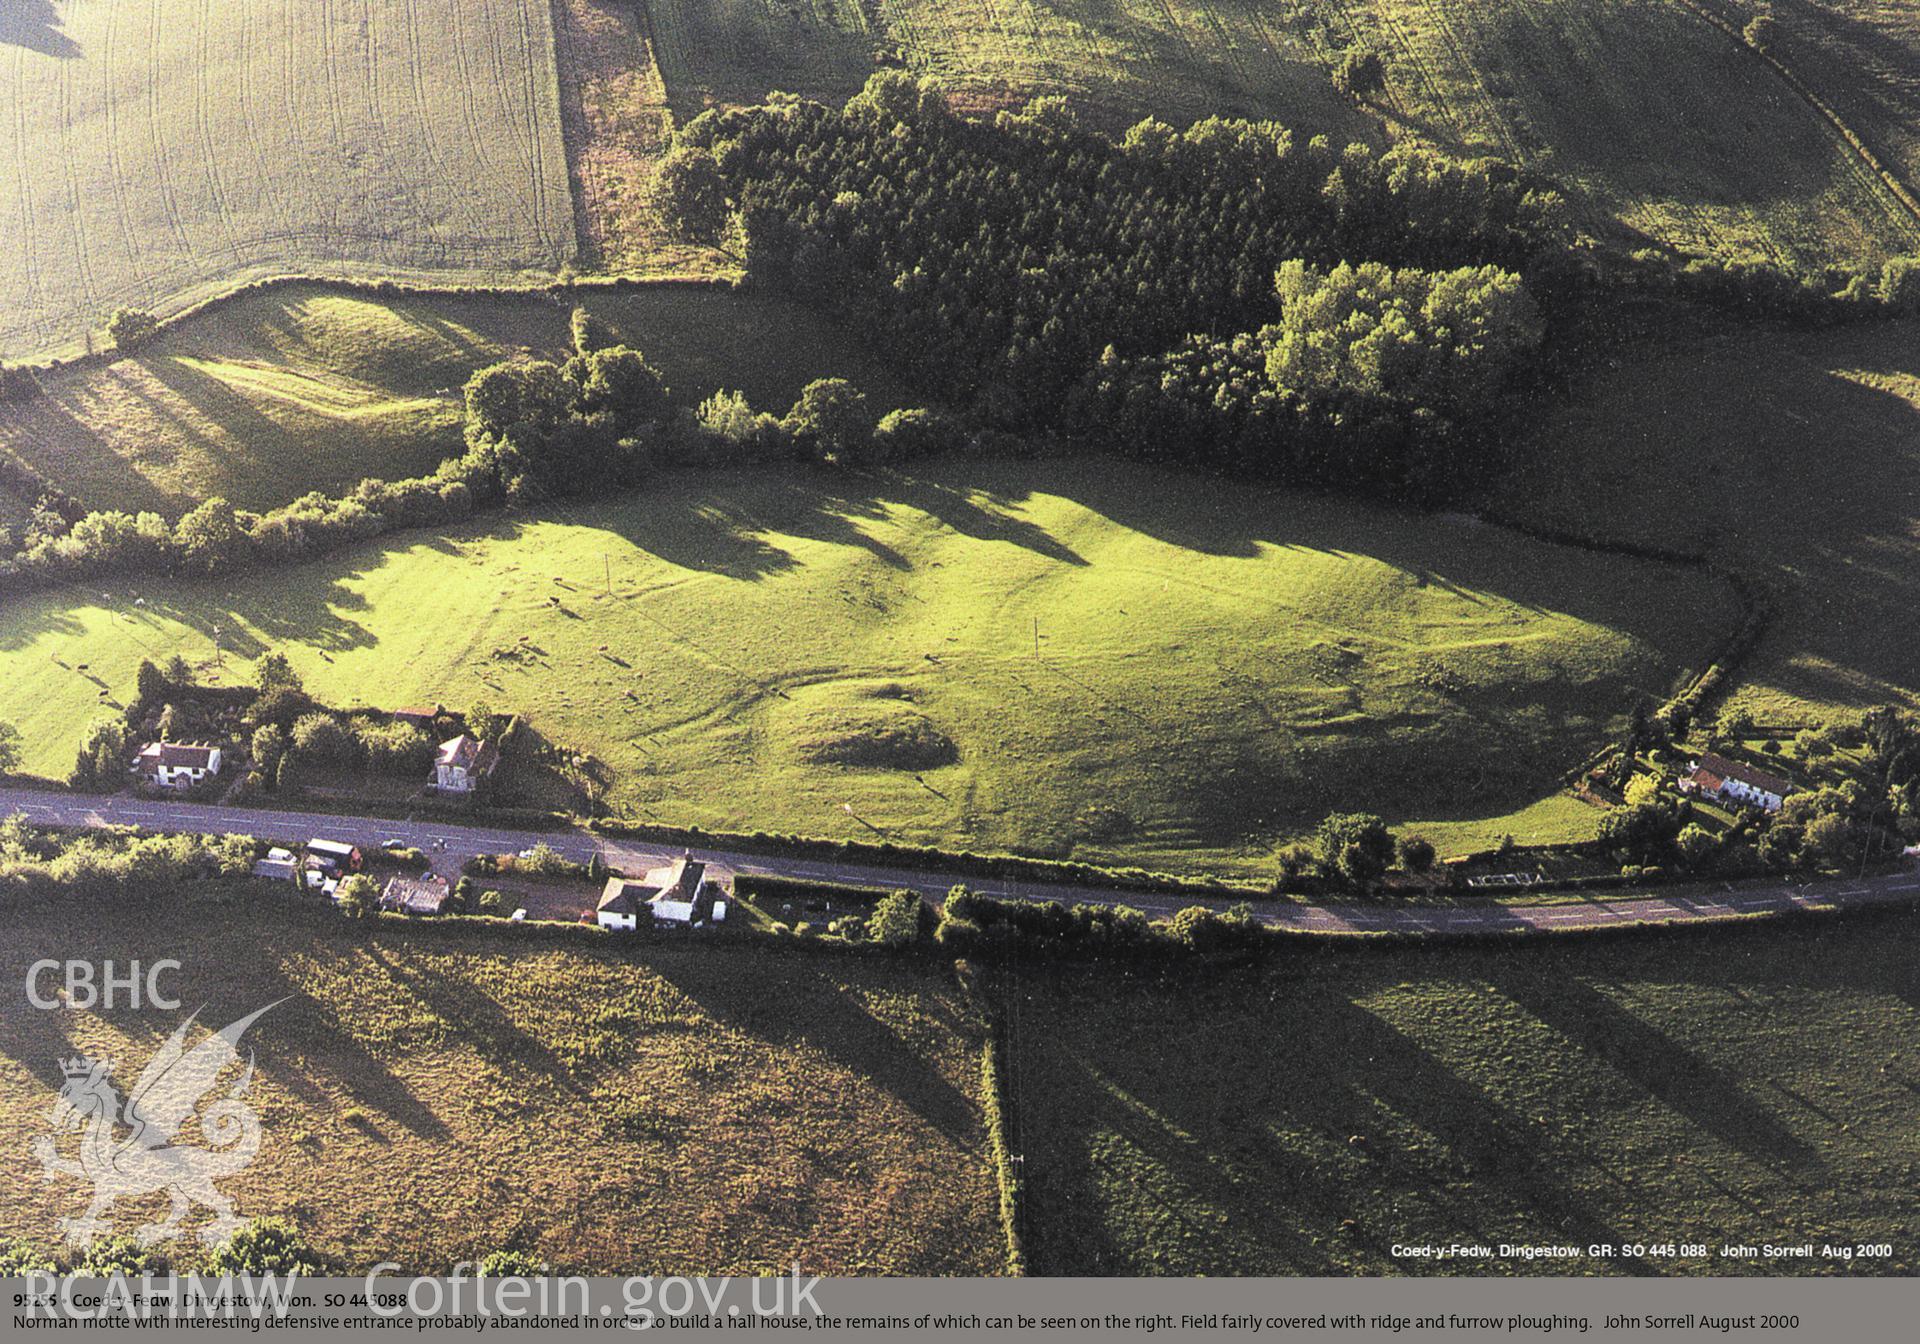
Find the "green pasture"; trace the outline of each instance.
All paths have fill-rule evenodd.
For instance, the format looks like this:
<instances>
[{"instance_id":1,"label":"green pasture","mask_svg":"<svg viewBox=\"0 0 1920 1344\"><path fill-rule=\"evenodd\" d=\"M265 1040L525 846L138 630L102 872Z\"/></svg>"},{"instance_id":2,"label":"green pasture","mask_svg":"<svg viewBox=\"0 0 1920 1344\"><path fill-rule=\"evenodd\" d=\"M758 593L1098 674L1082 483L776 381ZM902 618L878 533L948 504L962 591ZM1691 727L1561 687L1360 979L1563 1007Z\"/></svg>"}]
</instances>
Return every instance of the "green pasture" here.
<instances>
[{"instance_id":1,"label":"green pasture","mask_svg":"<svg viewBox=\"0 0 1920 1344\"><path fill-rule=\"evenodd\" d=\"M1102 969L1063 977L1056 969L1022 974L1006 997L1017 1146L1024 1154L1033 1269L1047 1275L1914 1274L1920 1209L1911 1174L1920 1157L1920 1008L1911 971L1920 935L1910 915L1868 920L1526 947L1302 953L1261 971L1156 979ZM1652 1256L1637 1260L1418 1260L1393 1257L1393 1245L1612 1245L1888 1245L1891 1256L1795 1261Z\"/></svg>"},{"instance_id":2,"label":"green pasture","mask_svg":"<svg viewBox=\"0 0 1920 1344\"><path fill-rule=\"evenodd\" d=\"M1775 593L1781 613L1744 670L1730 704L1748 709L1763 725L1792 728L1920 695L1920 324L1907 322L1803 333L1702 320L1593 372L1584 392L1546 420L1521 456L1524 467L1501 487L1505 507L1555 525L1665 545L1705 546L1724 564L1740 567Z\"/></svg>"},{"instance_id":3,"label":"green pasture","mask_svg":"<svg viewBox=\"0 0 1920 1344\"><path fill-rule=\"evenodd\" d=\"M88 718L130 694L137 661L178 654L230 681L263 649L284 649L316 694L335 704L487 701L605 763L618 811L669 822L1265 872L1272 847L1334 809L1375 808L1399 823L1453 822L1456 848L1498 835L1621 722L1636 697L1664 695L1732 621L1728 595L1699 572L1595 558L1473 524L1094 461L944 463L913 474L858 475L803 468L673 474L622 500L478 522L440 537L404 536L304 566L214 583L121 582L25 597L0 608L0 715L22 728L31 769L64 773Z\"/></svg>"},{"instance_id":4,"label":"green pasture","mask_svg":"<svg viewBox=\"0 0 1920 1344\"><path fill-rule=\"evenodd\" d=\"M388 478L425 473L461 448L462 386L475 367L525 352L558 359L567 352L572 301L540 293L381 299L312 285L243 297L171 330L132 358L48 375L45 397L0 408L0 442L94 508L151 509L174 517L213 494L261 511L312 491L343 493L367 475ZM616 324L691 402L723 386L742 388L757 405L783 414L806 381L829 374L855 378L883 408L904 403L898 383L845 333L794 303L704 287L670 285L588 296L578 301Z\"/></svg>"}]
</instances>

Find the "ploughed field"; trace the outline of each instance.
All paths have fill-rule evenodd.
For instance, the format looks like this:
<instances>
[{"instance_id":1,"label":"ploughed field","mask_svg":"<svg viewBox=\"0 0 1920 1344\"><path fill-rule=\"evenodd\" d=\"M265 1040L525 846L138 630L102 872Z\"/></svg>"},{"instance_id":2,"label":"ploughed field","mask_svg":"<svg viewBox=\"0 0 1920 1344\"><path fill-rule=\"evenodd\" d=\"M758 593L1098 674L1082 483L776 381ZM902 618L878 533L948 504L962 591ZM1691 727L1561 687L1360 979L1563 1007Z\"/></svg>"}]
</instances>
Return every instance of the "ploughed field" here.
<instances>
[{"instance_id":1,"label":"ploughed field","mask_svg":"<svg viewBox=\"0 0 1920 1344\"><path fill-rule=\"evenodd\" d=\"M611 807L667 823L904 841L1263 873L1276 843L1356 804L1432 828L1445 846L1588 832L1600 814L1568 798L1542 804L1555 779L1621 726L1636 697L1664 695L1735 619L1727 592L1702 572L1551 547L1458 517L1431 517L1099 460L947 461L875 474L780 466L665 474L627 498L475 521L438 536L407 534L299 566L210 582L114 581L22 597L0 608L0 717L21 727L29 770L65 774L88 718L131 695L137 662L182 653L209 678L237 680L264 649L284 650L317 697L333 704L491 703L609 766Z\"/></svg>"},{"instance_id":2,"label":"ploughed field","mask_svg":"<svg viewBox=\"0 0 1920 1344\"><path fill-rule=\"evenodd\" d=\"M1025 1153L1030 1260L1047 1275L1658 1274L1914 1274L1920 1209L1911 1173L1920 1156L1920 987L1912 970L1920 933L1909 913L1882 917L1597 943L1300 954L1259 970L1200 978L1033 969L1008 992L1016 1150ZM1675 1255L1638 1258L1396 1258L1394 1246L1522 1246L1675 1245ZM1811 1244L1813 1259L1719 1258L1722 1245ZM1710 1249L1706 1257L1677 1254L1686 1243Z\"/></svg>"},{"instance_id":3,"label":"ploughed field","mask_svg":"<svg viewBox=\"0 0 1920 1344\"><path fill-rule=\"evenodd\" d=\"M553 22L544 0L91 0L86 3L21 0L0 10L0 308L0 354L13 359L75 354L119 305L171 310L257 275L312 272L348 276L415 275L477 283L552 273L574 256L575 227L556 81Z\"/></svg>"},{"instance_id":4,"label":"ploughed field","mask_svg":"<svg viewBox=\"0 0 1920 1344\"><path fill-rule=\"evenodd\" d=\"M59 1251L58 1220L82 1210L90 1188L69 1178L44 1182L31 1144L46 1134L66 1057L110 1058L122 1093L190 1013L210 1032L275 1002L240 1043L255 1061L249 1103L264 1127L257 1159L220 1183L242 1217L285 1217L318 1252L361 1274L383 1259L426 1274L509 1247L564 1271L608 1273L775 1273L912 1274L997 1274L1004 1251L978 1090L984 1030L973 1003L938 969L717 946L633 946L528 932L460 937L440 926L367 929L262 883L229 889L8 905L0 968L17 988L35 959L181 964L157 982L182 1008L33 1008L16 988L0 1009L0 1234ZM120 1201L113 1231L127 1233L167 1212L164 1194ZM223 1100L242 1069L230 1067L206 1100ZM197 1208L186 1223L197 1234L208 1214ZM179 1143L204 1146L190 1122ZM191 1238L168 1250L195 1255Z\"/></svg>"}]
</instances>

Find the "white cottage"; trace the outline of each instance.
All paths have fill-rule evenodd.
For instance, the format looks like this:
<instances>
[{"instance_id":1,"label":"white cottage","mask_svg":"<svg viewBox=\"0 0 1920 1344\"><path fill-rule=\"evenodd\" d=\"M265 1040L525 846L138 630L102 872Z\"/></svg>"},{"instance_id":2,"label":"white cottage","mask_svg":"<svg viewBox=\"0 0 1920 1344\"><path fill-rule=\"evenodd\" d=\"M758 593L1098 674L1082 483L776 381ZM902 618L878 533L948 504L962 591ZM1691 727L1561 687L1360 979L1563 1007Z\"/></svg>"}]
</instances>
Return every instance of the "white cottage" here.
<instances>
[{"instance_id":1,"label":"white cottage","mask_svg":"<svg viewBox=\"0 0 1920 1344\"><path fill-rule=\"evenodd\" d=\"M218 774L221 768L222 754L220 747L166 742L154 742L144 747L134 761L134 769L151 784L161 788L184 789Z\"/></svg>"},{"instance_id":2,"label":"white cottage","mask_svg":"<svg viewBox=\"0 0 1920 1344\"><path fill-rule=\"evenodd\" d=\"M482 742L471 735L464 733L441 744L436 753L434 786L442 793L461 795L470 793L490 774L498 754L491 744Z\"/></svg>"},{"instance_id":3,"label":"white cottage","mask_svg":"<svg viewBox=\"0 0 1920 1344\"><path fill-rule=\"evenodd\" d=\"M1777 812L1793 788L1789 781L1709 751L1693 763L1688 774L1681 782L1683 790L1722 801L1760 808L1768 812Z\"/></svg>"},{"instance_id":4,"label":"white cottage","mask_svg":"<svg viewBox=\"0 0 1920 1344\"><path fill-rule=\"evenodd\" d=\"M689 926L725 922L728 906L721 889L706 880L706 865L687 856L669 865L651 870L640 880L612 878L607 883L597 910L597 922L604 928L632 931L640 927L642 921Z\"/></svg>"}]
</instances>

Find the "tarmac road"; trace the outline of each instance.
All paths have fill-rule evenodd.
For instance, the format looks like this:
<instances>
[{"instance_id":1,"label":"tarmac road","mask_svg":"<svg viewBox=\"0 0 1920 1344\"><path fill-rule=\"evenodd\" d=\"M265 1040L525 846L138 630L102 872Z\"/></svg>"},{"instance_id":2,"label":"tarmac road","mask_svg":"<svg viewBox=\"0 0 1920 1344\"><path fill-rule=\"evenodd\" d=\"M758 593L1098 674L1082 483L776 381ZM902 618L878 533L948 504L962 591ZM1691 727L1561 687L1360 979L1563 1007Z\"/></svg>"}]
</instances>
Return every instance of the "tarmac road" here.
<instances>
[{"instance_id":1,"label":"tarmac road","mask_svg":"<svg viewBox=\"0 0 1920 1344\"><path fill-rule=\"evenodd\" d=\"M822 859L794 858L634 842L581 831L541 832L458 825L435 820L402 821L114 796L108 798L0 787L0 816L20 813L36 824L79 826L136 825L154 831L247 834L297 847L312 837L341 841L368 848L394 838L427 852L438 870L452 876L468 858L482 854L515 853L543 842L577 863L598 853L606 865L632 874L670 862L684 853L708 863L718 879L741 873L915 890L938 900L957 882L985 895L1076 903L1128 905L1160 918L1193 904L1225 909L1233 901L1065 884L1013 881ZM1693 923L1800 909L1852 908L1913 901L1920 892L1920 877L1911 864L1897 872L1854 881L1728 883L1714 894L1627 894L1533 903L1473 904L1306 902L1291 900L1255 908L1269 925L1316 933L1387 932L1435 936Z\"/></svg>"}]
</instances>

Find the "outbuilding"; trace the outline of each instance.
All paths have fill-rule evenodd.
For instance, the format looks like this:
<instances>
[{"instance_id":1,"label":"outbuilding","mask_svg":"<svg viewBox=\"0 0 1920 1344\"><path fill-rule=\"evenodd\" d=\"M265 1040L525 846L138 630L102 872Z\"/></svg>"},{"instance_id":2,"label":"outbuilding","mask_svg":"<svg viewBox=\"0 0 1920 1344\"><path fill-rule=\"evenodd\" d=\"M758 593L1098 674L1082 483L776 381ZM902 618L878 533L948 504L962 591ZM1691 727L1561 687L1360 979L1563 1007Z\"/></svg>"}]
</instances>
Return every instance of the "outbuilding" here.
<instances>
[{"instance_id":1,"label":"outbuilding","mask_svg":"<svg viewBox=\"0 0 1920 1344\"><path fill-rule=\"evenodd\" d=\"M257 860L252 869L254 876L269 880L296 881L299 873L300 862L291 851L283 848L274 848L263 858Z\"/></svg>"}]
</instances>

